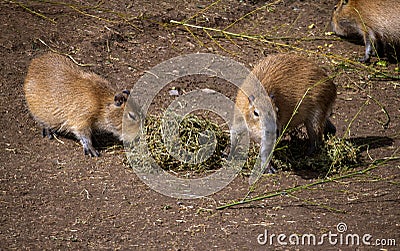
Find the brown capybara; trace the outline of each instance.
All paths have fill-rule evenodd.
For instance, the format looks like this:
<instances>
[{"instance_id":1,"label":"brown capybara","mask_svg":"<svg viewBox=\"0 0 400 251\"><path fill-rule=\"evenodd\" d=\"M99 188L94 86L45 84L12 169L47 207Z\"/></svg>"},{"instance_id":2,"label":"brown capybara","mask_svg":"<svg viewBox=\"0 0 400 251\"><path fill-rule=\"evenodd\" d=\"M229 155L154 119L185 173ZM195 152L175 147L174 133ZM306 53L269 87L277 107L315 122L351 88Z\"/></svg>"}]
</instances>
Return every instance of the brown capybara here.
<instances>
[{"instance_id":1,"label":"brown capybara","mask_svg":"<svg viewBox=\"0 0 400 251\"><path fill-rule=\"evenodd\" d=\"M332 18L332 27L334 32L338 35L344 37L361 37L365 45L365 56L359 61L368 62L371 56L382 50L388 52L390 51L399 52L400 42L400 0L340 0L336 6L335 6ZM378 48L382 46L383 44L383 48Z\"/></svg>"},{"instance_id":2,"label":"brown capybara","mask_svg":"<svg viewBox=\"0 0 400 251\"><path fill-rule=\"evenodd\" d=\"M57 131L61 132L72 133L79 139L84 149L84 153L93 156L99 156L98 152L92 145L91 135L93 130L97 130L111 132L121 140L133 140L140 129L141 123L141 116L140 109L134 104L130 104L132 101L127 102L130 93L127 89L118 93L111 88L109 82L96 74L83 71L69 59L58 54L52 53L47 53L33 60L29 66L24 85L25 97L30 111L33 116L43 127L43 136L47 136L52 137L53 133ZM122 123L124 123L124 130L122 130ZM125 106L128 110L124 113Z\"/></svg>"},{"instance_id":3,"label":"brown capybara","mask_svg":"<svg viewBox=\"0 0 400 251\"><path fill-rule=\"evenodd\" d=\"M331 133L335 135L336 129L329 119L334 102L336 98L336 87L331 78L317 65L306 58L292 54L276 54L268 56L259 62L252 71L255 77L259 79L267 94L267 98L273 103L273 109L276 114L276 131L278 135L282 133L287 124L289 128L294 128L302 124L305 125L310 143L307 151L307 155L313 153L321 142L323 134ZM263 142L267 139L265 131L275 127L271 124L271 120L267 121L264 113L271 112L263 110L263 100L256 100L257 92L251 93L252 88L246 87L249 81L245 81L242 87L238 92L236 98L236 104L244 116L252 139L261 144L261 163L263 166L269 156L262 156L269 153L263 153L264 146L272 143L270 142ZM247 92L247 96L242 90L247 88ZM296 106L299 107L295 113Z\"/></svg>"}]
</instances>

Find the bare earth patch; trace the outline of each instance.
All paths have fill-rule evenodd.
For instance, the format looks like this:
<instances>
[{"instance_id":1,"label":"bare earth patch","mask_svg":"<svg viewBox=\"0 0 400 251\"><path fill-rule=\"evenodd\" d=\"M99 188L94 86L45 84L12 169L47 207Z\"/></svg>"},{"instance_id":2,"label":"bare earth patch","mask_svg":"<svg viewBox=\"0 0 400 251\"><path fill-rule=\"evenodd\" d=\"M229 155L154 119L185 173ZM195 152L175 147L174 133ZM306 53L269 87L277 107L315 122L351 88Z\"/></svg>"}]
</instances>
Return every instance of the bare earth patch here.
<instances>
[{"instance_id":1,"label":"bare earth patch","mask_svg":"<svg viewBox=\"0 0 400 251\"><path fill-rule=\"evenodd\" d=\"M2 132L0 143L0 250L106 249L217 250L283 250L287 249L314 250L330 249L353 250L357 248L364 250L399 250L400 240L400 158L400 99L399 62L391 62L386 65L375 57L369 65L360 64L356 60L363 55L364 47L339 39L330 33L330 17L336 0L298 1L243 1L234 0L209 2L161 1L78 1L59 2L45 1L3 1L0 5L0 22L2 29L0 40L0 125ZM62 141L42 139L40 128L31 117L26 105L22 88L28 65L33 58L49 50L69 55L89 70L105 77L119 89L131 88L145 71L167 59L191 53L208 52L227 56L251 68L266 54L281 52L293 52L311 57L335 77L338 93L332 121L337 126L337 135L360 148L358 163L325 178L326 168L316 170L308 168L283 168L277 174L264 176L250 189L246 172L242 173L224 189L211 196L194 200L179 200L162 195L152 190L138 178L127 163L122 144L117 142L105 142L100 134L95 141L102 155L98 159L84 156L79 142L72 138L58 137ZM184 79L173 84L175 88L187 91L203 88L215 89L231 98L234 94L231 87L217 81L199 82ZM155 99L150 110L152 114L159 114L175 97L168 94L168 87ZM325 233L322 245L290 245L288 236L317 236L319 242ZM369 233L372 247L364 244L349 246L339 240L340 233L344 239L348 233L362 237ZM329 232L338 235L336 244L328 241ZM277 237L283 233L288 237L279 244ZM345 223L348 229L337 229L339 223ZM238 203L244 198L255 200ZM267 232L267 243L261 244ZM222 207L233 202L234 206Z\"/></svg>"}]
</instances>

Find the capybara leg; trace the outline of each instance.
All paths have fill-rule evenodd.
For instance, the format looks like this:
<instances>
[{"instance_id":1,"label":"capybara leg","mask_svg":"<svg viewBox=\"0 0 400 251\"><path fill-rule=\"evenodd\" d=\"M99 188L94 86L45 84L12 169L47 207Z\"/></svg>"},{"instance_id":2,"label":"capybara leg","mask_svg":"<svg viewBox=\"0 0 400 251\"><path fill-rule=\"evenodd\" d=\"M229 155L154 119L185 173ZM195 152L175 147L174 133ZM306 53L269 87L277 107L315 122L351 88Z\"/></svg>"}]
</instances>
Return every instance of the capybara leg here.
<instances>
[{"instance_id":1,"label":"capybara leg","mask_svg":"<svg viewBox=\"0 0 400 251\"><path fill-rule=\"evenodd\" d=\"M90 155L92 157L98 157L99 155L98 151L94 148L90 139L90 138L85 137L81 137L80 140L80 141L83 146L85 155Z\"/></svg>"},{"instance_id":2,"label":"capybara leg","mask_svg":"<svg viewBox=\"0 0 400 251\"><path fill-rule=\"evenodd\" d=\"M99 155L98 151L93 147L91 139L91 134L89 133L75 133L75 134L80 141L83 147L85 155L89 155L92 157L98 157Z\"/></svg>"},{"instance_id":3,"label":"capybara leg","mask_svg":"<svg viewBox=\"0 0 400 251\"><path fill-rule=\"evenodd\" d=\"M333 124L328 118L325 123L324 134L325 136L330 135L335 135L336 133L336 128Z\"/></svg>"},{"instance_id":4,"label":"capybara leg","mask_svg":"<svg viewBox=\"0 0 400 251\"><path fill-rule=\"evenodd\" d=\"M265 173L269 174L273 174L277 173L276 169L272 166L271 162L269 162L266 168Z\"/></svg>"},{"instance_id":5,"label":"capybara leg","mask_svg":"<svg viewBox=\"0 0 400 251\"><path fill-rule=\"evenodd\" d=\"M309 121L306 121L305 124L309 140L309 144L308 148L306 152L306 155L310 155L314 153L320 143L320 141L319 132L316 131L314 125L313 127L313 122Z\"/></svg>"},{"instance_id":6,"label":"capybara leg","mask_svg":"<svg viewBox=\"0 0 400 251\"><path fill-rule=\"evenodd\" d=\"M42 132L43 139L44 137L48 137L49 139L53 139L54 137L54 133L51 128L45 127L43 127Z\"/></svg>"},{"instance_id":7,"label":"capybara leg","mask_svg":"<svg viewBox=\"0 0 400 251\"><path fill-rule=\"evenodd\" d=\"M373 55L374 52L376 52L376 47L375 49L376 44L376 40L377 40L374 33L372 31L368 31L368 32L364 34L365 51L365 55L361 60L360 58L360 62L363 62L368 63L370 59L370 56Z\"/></svg>"}]
</instances>

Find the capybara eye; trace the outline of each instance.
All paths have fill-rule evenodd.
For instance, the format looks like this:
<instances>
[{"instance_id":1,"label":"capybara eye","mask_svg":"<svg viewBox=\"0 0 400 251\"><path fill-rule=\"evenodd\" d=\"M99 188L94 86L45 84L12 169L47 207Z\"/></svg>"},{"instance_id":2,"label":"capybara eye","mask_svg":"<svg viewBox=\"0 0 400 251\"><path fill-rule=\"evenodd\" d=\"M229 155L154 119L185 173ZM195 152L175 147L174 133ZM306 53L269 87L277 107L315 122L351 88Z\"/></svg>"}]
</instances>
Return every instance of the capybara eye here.
<instances>
[{"instance_id":1,"label":"capybara eye","mask_svg":"<svg viewBox=\"0 0 400 251\"><path fill-rule=\"evenodd\" d=\"M253 114L254 112L254 116L259 117L259 113L258 110L254 110Z\"/></svg>"},{"instance_id":2,"label":"capybara eye","mask_svg":"<svg viewBox=\"0 0 400 251\"><path fill-rule=\"evenodd\" d=\"M134 112L128 112L128 116L133 120L136 120L136 116Z\"/></svg>"}]
</instances>

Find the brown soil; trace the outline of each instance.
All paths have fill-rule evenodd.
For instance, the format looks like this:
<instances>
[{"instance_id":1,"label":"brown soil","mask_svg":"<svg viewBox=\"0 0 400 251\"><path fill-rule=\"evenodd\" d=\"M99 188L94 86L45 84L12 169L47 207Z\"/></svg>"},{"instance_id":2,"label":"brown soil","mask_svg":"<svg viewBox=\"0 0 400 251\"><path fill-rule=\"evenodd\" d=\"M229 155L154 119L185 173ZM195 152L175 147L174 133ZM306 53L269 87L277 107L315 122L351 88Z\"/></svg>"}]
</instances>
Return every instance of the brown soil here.
<instances>
[{"instance_id":1,"label":"brown soil","mask_svg":"<svg viewBox=\"0 0 400 251\"><path fill-rule=\"evenodd\" d=\"M298 1L280 1L238 20L242 16L264 5L264 1L218 1L207 9L209 2L165 1L103 1L95 8L99 1L40 2L36 1L3 1L0 5L0 22L2 29L0 40L0 126L3 130L0 154L0 250L109 249L214 250L269 250L299 249L303 250L398 249L400 244L400 166L399 155L400 137L400 81L375 77L370 68L383 69L399 77L398 63L390 63L386 68L376 65L376 57L369 68L343 61L344 57L356 62L363 54L363 46L344 41L326 33L330 31L330 15L336 0ZM335 83L339 88L332 121L337 127L339 136L343 136L347 128L351 126L346 136L362 148L360 164L349 172L363 170L374 163L378 166L371 171L334 182L329 182L291 193L220 210L216 207L244 197L249 189L247 176L241 174L228 186L212 196L194 200L179 200L162 195L152 190L141 181L126 163L123 149L118 143L116 147L105 146L98 140L102 156L98 158L85 157L79 142L71 138L59 137L62 141L43 139L39 127L30 116L23 95L23 82L30 60L51 49L71 55L78 62L93 65L86 68L108 79L121 89L130 88L148 70L159 63L176 56L199 52L209 52L228 56L251 68L264 54L293 51L312 57L332 74L336 74ZM371 243L378 239L395 239L397 246L358 246L332 245L326 240L322 246L302 245L280 245L275 237L272 245L259 245L256 237L267 229L269 235L313 234L319 237L328 232L338 233L336 226L341 222L346 223L348 228L344 234L372 235ZM283 171L262 178L250 196L255 196L299 185L315 182L318 178L306 169L294 172ZM237 20L227 31L244 34L261 34L277 44L236 37L227 38L216 32L208 31L212 38L202 29L190 28L191 34L183 26L170 24L170 20L185 21L191 24L222 29ZM153 112L158 111L174 98L160 93L161 97L155 101ZM231 88L211 84L207 87L232 95ZM204 87L204 84L181 84L186 91ZM381 107L386 109L391 121L386 129L381 124L387 119Z\"/></svg>"}]
</instances>

